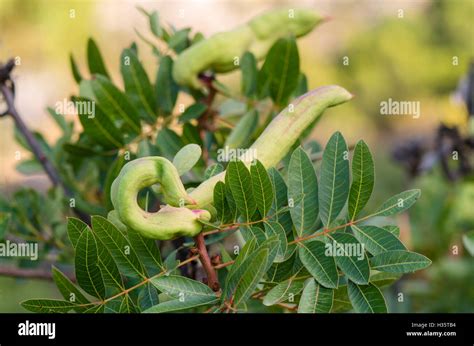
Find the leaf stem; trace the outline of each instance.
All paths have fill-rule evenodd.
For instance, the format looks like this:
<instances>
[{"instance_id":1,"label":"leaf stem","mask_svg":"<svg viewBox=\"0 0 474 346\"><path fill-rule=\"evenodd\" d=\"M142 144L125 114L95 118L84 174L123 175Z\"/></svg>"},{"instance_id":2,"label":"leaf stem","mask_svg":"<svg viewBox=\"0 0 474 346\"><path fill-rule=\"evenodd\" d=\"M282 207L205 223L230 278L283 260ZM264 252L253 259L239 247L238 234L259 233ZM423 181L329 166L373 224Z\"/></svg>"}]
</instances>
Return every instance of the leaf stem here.
<instances>
[{"instance_id":1,"label":"leaf stem","mask_svg":"<svg viewBox=\"0 0 474 346\"><path fill-rule=\"evenodd\" d=\"M196 244L197 250L199 254L200 260L207 275L208 285L212 290L216 292L220 290L220 286L219 282L217 278L217 274L213 266L212 266L210 258L206 247L203 233L199 233L194 239Z\"/></svg>"}]
</instances>

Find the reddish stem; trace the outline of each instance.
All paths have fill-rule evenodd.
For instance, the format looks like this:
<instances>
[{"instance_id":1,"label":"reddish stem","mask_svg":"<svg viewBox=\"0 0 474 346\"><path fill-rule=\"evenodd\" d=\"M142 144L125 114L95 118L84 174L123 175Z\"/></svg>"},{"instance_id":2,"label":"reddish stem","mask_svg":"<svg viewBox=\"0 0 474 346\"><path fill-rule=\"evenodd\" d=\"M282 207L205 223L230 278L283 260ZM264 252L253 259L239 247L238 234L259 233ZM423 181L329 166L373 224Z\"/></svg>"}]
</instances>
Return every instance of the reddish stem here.
<instances>
[{"instance_id":1,"label":"reddish stem","mask_svg":"<svg viewBox=\"0 0 474 346\"><path fill-rule=\"evenodd\" d=\"M211 263L211 261L205 244L204 235L201 233L194 238L201 262L206 273L207 274L208 286L216 292L220 290L220 286L215 269L214 268Z\"/></svg>"}]
</instances>

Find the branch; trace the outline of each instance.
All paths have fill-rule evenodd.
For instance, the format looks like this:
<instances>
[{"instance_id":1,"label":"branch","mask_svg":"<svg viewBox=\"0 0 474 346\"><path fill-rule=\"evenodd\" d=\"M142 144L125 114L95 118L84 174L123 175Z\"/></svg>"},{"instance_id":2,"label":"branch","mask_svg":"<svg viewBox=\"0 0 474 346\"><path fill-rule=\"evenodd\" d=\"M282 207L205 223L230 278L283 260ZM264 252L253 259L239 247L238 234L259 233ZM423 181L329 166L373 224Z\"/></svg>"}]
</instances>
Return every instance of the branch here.
<instances>
[{"instance_id":1,"label":"branch","mask_svg":"<svg viewBox=\"0 0 474 346\"><path fill-rule=\"evenodd\" d=\"M216 292L219 291L220 287L217 277L216 271L212 265L205 243L204 236L201 232L194 238L201 262L206 273L207 274L208 286Z\"/></svg>"},{"instance_id":2,"label":"branch","mask_svg":"<svg viewBox=\"0 0 474 346\"><path fill-rule=\"evenodd\" d=\"M51 270L35 269L28 269L12 267L0 267L0 276L12 277L17 278L39 279L48 280L52 280L53 278ZM76 280L74 274L64 273L71 281L75 282Z\"/></svg>"},{"instance_id":3,"label":"branch","mask_svg":"<svg viewBox=\"0 0 474 346\"><path fill-rule=\"evenodd\" d=\"M58 172L46 156L42 151L40 145L22 119L17 110L14 103L14 83L11 79L10 75L15 65L13 59L11 59L4 65L0 65L0 91L7 105L7 109L1 116L9 114L13 119L17 128L23 135L35 157L42 166L53 185L54 186L61 186L67 197L74 197L73 194L60 178ZM85 222L89 223L90 219L88 215L74 208L74 212Z\"/></svg>"}]
</instances>

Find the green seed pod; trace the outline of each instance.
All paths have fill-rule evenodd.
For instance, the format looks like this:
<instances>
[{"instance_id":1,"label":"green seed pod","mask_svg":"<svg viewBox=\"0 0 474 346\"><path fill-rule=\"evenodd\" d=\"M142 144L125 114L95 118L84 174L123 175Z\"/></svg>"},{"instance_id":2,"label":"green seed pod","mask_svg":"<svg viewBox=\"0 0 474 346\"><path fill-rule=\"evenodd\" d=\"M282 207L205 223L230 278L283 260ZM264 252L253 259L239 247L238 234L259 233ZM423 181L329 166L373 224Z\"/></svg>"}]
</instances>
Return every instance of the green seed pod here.
<instances>
[{"instance_id":1,"label":"green seed pod","mask_svg":"<svg viewBox=\"0 0 474 346\"><path fill-rule=\"evenodd\" d=\"M112 184L111 191L111 199L115 209L121 221L127 226L150 238L162 240L167 240L182 236L195 236L201 231L202 225L199 220L207 221L211 218L209 211L197 209L191 210L186 205L191 207L194 202L187 194L176 169L170 161L161 157L145 157L127 163L122 169L119 175ZM157 212L149 213L140 208L137 202L137 196L140 190L157 183L161 184L162 190L165 200L169 205L162 208Z\"/></svg>"},{"instance_id":2,"label":"green seed pod","mask_svg":"<svg viewBox=\"0 0 474 346\"><path fill-rule=\"evenodd\" d=\"M176 169L171 162L161 157L145 157L127 163L122 169L119 175L114 181L111 188L111 199L115 209L122 223L148 237L163 240L172 239L181 236L194 236L201 232L202 226L200 221L209 221L211 217L209 211L197 208L210 208L213 200L213 192L215 184L225 179L225 171L208 179L187 195ZM254 151L258 160L267 168L274 166L283 158L303 132L310 125L328 108L345 102L351 99L352 95L344 89L338 86L326 86L311 91L295 100L273 120L250 148ZM165 200L169 205L154 213L148 213L141 209L136 201L139 190L160 182ZM244 162L248 165L252 162Z\"/></svg>"},{"instance_id":3,"label":"green seed pod","mask_svg":"<svg viewBox=\"0 0 474 346\"><path fill-rule=\"evenodd\" d=\"M179 55L173 66L173 77L177 83L195 88L200 88L198 74L209 69L219 72L229 72L239 67L234 62L235 57L239 58L247 51L253 53L257 59L263 58L270 48L279 38L291 35L298 37L305 35L314 29L316 25L322 22L323 18L309 10L295 9L296 10L281 9L268 12L231 31L216 34L208 39L199 42L185 50Z\"/></svg>"}]
</instances>

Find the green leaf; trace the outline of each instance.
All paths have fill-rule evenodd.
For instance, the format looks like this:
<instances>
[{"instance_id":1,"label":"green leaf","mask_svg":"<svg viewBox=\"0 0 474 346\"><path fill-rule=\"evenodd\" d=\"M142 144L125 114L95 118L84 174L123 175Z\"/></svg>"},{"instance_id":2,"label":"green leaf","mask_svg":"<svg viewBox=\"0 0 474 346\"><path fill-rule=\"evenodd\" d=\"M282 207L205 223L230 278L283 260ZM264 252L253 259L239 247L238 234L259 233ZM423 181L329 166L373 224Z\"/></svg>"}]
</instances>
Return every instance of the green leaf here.
<instances>
[{"instance_id":1,"label":"green leaf","mask_svg":"<svg viewBox=\"0 0 474 346\"><path fill-rule=\"evenodd\" d=\"M131 229L127 229L127 235L131 245L137 254L139 258L145 267L149 276L155 275L161 271L165 271L162 261L160 251L155 241L155 240L143 237L138 231Z\"/></svg>"},{"instance_id":2,"label":"green leaf","mask_svg":"<svg viewBox=\"0 0 474 346\"><path fill-rule=\"evenodd\" d=\"M158 304L159 302L158 292L156 288L151 284L147 282L140 291L137 302L141 311L144 311Z\"/></svg>"},{"instance_id":3,"label":"green leaf","mask_svg":"<svg viewBox=\"0 0 474 346\"><path fill-rule=\"evenodd\" d=\"M214 296L192 296L182 301L178 299L167 301L154 306L142 312L145 313L167 313L177 311L185 310L201 306L215 304L220 300Z\"/></svg>"},{"instance_id":4,"label":"green leaf","mask_svg":"<svg viewBox=\"0 0 474 346\"><path fill-rule=\"evenodd\" d=\"M383 226L382 228L393 234L398 238L400 235L400 228L398 226L394 225L386 225L388 226Z\"/></svg>"},{"instance_id":5,"label":"green leaf","mask_svg":"<svg viewBox=\"0 0 474 346\"><path fill-rule=\"evenodd\" d=\"M272 184L274 192L274 197L272 205L270 212L270 215L275 215L274 220L280 223L284 228L287 233L292 232L292 223L291 216L289 211L281 212L281 210L287 207L288 199L287 188L286 184L281 175L275 168L270 168L268 171Z\"/></svg>"},{"instance_id":6,"label":"green leaf","mask_svg":"<svg viewBox=\"0 0 474 346\"><path fill-rule=\"evenodd\" d=\"M172 77L173 61L170 56L163 56L160 60L160 65L157 74L155 86L155 95L158 104L158 108L164 113L168 115L172 113L174 106L176 102L179 88L175 82Z\"/></svg>"},{"instance_id":7,"label":"green leaf","mask_svg":"<svg viewBox=\"0 0 474 346\"><path fill-rule=\"evenodd\" d=\"M295 281L294 279L290 279L280 283L271 289L266 295L263 301L263 305L270 306L279 303L284 302L290 299L290 297L294 297L300 293L303 289L304 284L303 281Z\"/></svg>"},{"instance_id":8,"label":"green leaf","mask_svg":"<svg viewBox=\"0 0 474 346\"><path fill-rule=\"evenodd\" d=\"M15 165L16 170L20 173L25 175L29 175L41 173L43 172L43 168L41 164L35 159L32 159L28 160L24 160Z\"/></svg>"},{"instance_id":9,"label":"green leaf","mask_svg":"<svg viewBox=\"0 0 474 346\"><path fill-rule=\"evenodd\" d=\"M255 256L251 258L253 259L249 262L250 256L241 267L241 274L236 285L234 297L234 305L238 307L240 305L246 302L247 300L254 291L260 280L265 273L266 269L266 265L269 253L268 248L262 248L261 250L257 251Z\"/></svg>"},{"instance_id":10,"label":"green leaf","mask_svg":"<svg viewBox=\"0 0 474 346\"><path fill-rule=\"evenodd\" d=\"M267 86L271 97L275 103L281 105L286 104L287 99L295 89L297 85L299 76L299 55L295 39L292 37L286 37L278 40L270 49L258 77L259 94L262 95Z\"/></svg>"},{"instance_id":11,"label":"green leaf","mask_svg":"<svg viewBox=\"0 0 474 346\"><path fill-rule=\"evenodd\" d=\"M233 215L231 214L225 194L226 194L225 184L222 182L217 182L214 188L213 197L213 204L216 209L217 213L216 219L222 224L226 224L232 217Z\"/></svg>"},{"instance_id":12,"label":"green leaf","mask_svg":"<svg viewBox=\"0 0 474 346\"><path fill-rule=\"evenodd\" d=\"M48 106L47 110L58 126L63 132L65 136L70 136L71 133L72 135L72 123L68 123L65 119L65 116L57 112L53 108L49 107Z\"/></svg>"},{"instance_id":13,"label":"green leaf","mask_svg":"<svg viewBox=\"0 0 474 346\"><path fill-rule=\"evenodd\" d=\"M67 230L69 238L74 248L76 247L79 238L83 232L89 228L87 224L80 220L80 219L72 217L68 217L67 222Z\"/></svg>"},{"instance_id":14,"label":"green leaf","mask_svg":"<svg viewBox=\"0 0 474 346\"><path fill-rule=\"evenodd\" d=\"M147 74L136 54L132 49L126 49L122 52L120 68L125 88L126 93L130 98L131 103L138 111L142 119L146 120L152 123L156 120L155 108L156 108L154 91Z\"/></svg>"},{"instance_id":15,"label":"green leaf","mask_svg":"<svg viewBox=\"0 0 474 346\"><path fill-rule=\"evenodd\" d=\"M395 250L407 250L403 244L395 235L384 229L374 226L362 226L352 225L351 227L353 231L356 238L361 242L372 255L376 255L386 251Z\"/></svg>"},{"instance_id":16,"label":"green leaf","mask_svg":"<svg viewBox=\"0 0 474 346\"><path fill-rule=\"evenodd\" d=\"M160 25L159 15L157 11L153 11L149 16L149 23L151 31L157 38L161 38L163 34L163 31Z\"/></svg>"},{"instance_id":17,"label":"green leaf","mask_svg":"<svg viewBox=\"0 0 474 346\"><path fill-rule=\"evenodd\" d=\"M196 144L188 144L179 150L175 156L173 160L173 165L176 167L179 174L181 176L189 171L194 167L201 157L202 151L200 146Z\"/></svg>"},{"instance_id":18,"label":"green leaf","mask_svg":"<svg viewBox=\"0 0 474 346\"><path fill-rule=\"evenodd\" d=\"M22 307L30 311L40 313L65 313L69 311L74 308L76 304L70 302L58 300L46 299L32 299L30 300L24 301L21 303Z\"/></svg>"},{"instance_id":19,"label":"green leaf","mask_svg":"<svg viewBox=\"0 0 474 346\"><path fill-rule=\"evenodd\" d=\"M380 288L386 286L390 285L401 277L401 274L395 273L390 273L374 271L374 273L371 273L370 282Z\"/></svg>"},{"instance_id":20,"label":"green leaf","mask_svg":"<svg viewBox=\"0 0 474 346\"><path fill-rule=\"evenodd\" d=\"M273 190L270 178L265 168L261 162L257 160L251 165L250 170L251 177L254 197L255 197L257 208L262 216L265 217L268 213L271 207L273 200Z\"/></svg>"},{"instance_id":21,"label":"green leaf","mask_svg":"<svg viewBox=\"0 0 474 346\"><path fill-rule=\"evenodd\" d=\"M228 164L225 177L226 185L228 185L231 191L234 200L235 200L237 208L246 221L249 221L255 212L257 207L255 199L253 194L250 174L244 163L241 161L233 161Z\"/></svg>"},{"instance_id":22,"label":"green leaf","mask_svg":"<svg viewBox=\"0 0 474 346\"><path fill-rule=\"evenodd\" d=\"M358 285L349 280L348 285L348 292L349 298L353 306L355 311L361 313L387 313L387 309L384 297L380 291L376 286L371 284L365 285Z\"/></svg>"},{"instance_id":23,"label":"green leaf","mask_svg":"<svg viewBox=\"0 0 474 346\"><path fill-rule=\"evenodd\" d=\"M174 35L169 38L168 43L169 48L173 49L178 54L188 47L189 43L188 35L190 31L190 29L189 28L185 28L175 32Z\"/></svg>"},{"instance_id":24,"label":"green leaf","mask_svg":"<svg viewBox=\"0 0 474 346\"><path fill-rule=\"evenodd\" d=\"M126 95L120 90L107 78L101 75L95 75L95 79L91 80L91 86L97 101L103 111L108 115L110 119L114 119L115 123L121 128L135 135L141 133L141 127L139 115L130 102L128 96Z\"/></svg>"},{"instance_id":25,"label":"green leaf","mask_svg":"<svg viewBox=\"0 0 474 346\"><path fill-rule=\"evenodd\" d=\"M206 285L200 282L186 277L174 275L170 275L166 276L165 275L150 279L151 283L159 290L174 298L186 299L188 297L192 296L196 296L215 297L215 293Z\"/></svg>"},{"instance_id":26,"label":"green leaf","mask_svg":"<svg viewBox=\"0 0 474 346\"><path fill-rule=\"evenodd\" d=\"M184 145L180 137L173 131L168 128L163 128L158 134L156 139L156 143L161 153L167 158L171 160Z\"/></svg>"},{"instance_id":27,"label":"green leaf","mask_svg":"<svg viewBox=\"0 0 474 346\"><path fill-rule=\"evenodd\" d=\"M82 293L63 273L53 266L52 271L53 279L65 300L71 303L76 304L89 304L90 302ZM74 311L75 310L79 312L83 311L88 307L74 307Z\"/></svg>"},{"instance_id":28,"label":"green leaf","mask_svg":"<svg viewBox=\"0 0 474 346\"><path fill-rule=\"evenodd\" d=\"M396 273L404 273L413 272L427 267L431 264L431 260L424 256L420 254L413 252L402 250L394 250L379 254L375 256L370 259L372 269L385 272Z\"/></svg>"},{"instance_id":29,"label":"green leaf","mask_svg":"<svg viewBox=\"0 0 474 346\"><path fill-rule=\"evenodd\" d=\"M217 163L212 165L207 168L204 174L204 179L206 180L224 171L224 167L221 164Z\"/></svg>"},{"instance_id":30,"label":"green leaf","mask_svg":"<svg viewBox=\"0 0 474 346\"><path fill-rule=\"evenodd\" d=\"M346 233L335 233L333 234L327 234L328 238L333 241L332 256L335 256L335 260L337 265L346 276L355 283L363 285L369 283L370 270L368 261L364 249L354 236Z\"/></svg>"},{"instance_id":31,"label":"green leaf","mask_svg":"<svg viewBox=\"0 0 474 346\"><path fill-rule=\"evenodd\" d=\"M69 56L71 70L75 81L79 84L81 82L82 78L82 76L77 65L73 55L71 53Z\"/></svg>"},{"instance_id":32,"label":"green leaf","mask_svg":"<svg viewBox=\"0 0 474 346\"><path fill-rule=\"evenodd\" d=\"M96 241L93 234L89 229L85 229L79 238L76 245L75 268L77 281L82 289L93 296L103 299L105 298L105 287L102 275L98 265L98 254Z\"/></svg>"},{"instance_id":33,"label":"green leaf","mask_svg":"<svg viewBox=\"0 0 474 346\"><path fill-rule=\"evenodd\" d=\"M320 217L326 227L329 227L330 223L335 220L341 211L345 204L349 193L349 170L348 149L344 138L340 132L336 132L331 137L326 146L323 156L321 167L319 202L320 208Z\"/></svg>"},{"instance_id":34,"label":"green leaf","mask_svg":"<svg viewBox=\"0 0 474 346\"><path fill-rule=\"evenodd\" d=\"M388 199L375 213L371 214L371 217L376 216L388 216L400 213L405 210L409 208L417 201L421 194L421 191L418 189L414 189L412 190L408 190L398 194Z\"/></svg>"},{"instance_id":35,"label":"green leaf","mask_svg":"<svg viewBox=\"0 0 474 346\"><path fill-rule=\"evenodd\" d=\"M230 149L241 149L247 147L258 125L258 119L259 119L257 111L254 108L242 116L236 126L232 130L229 135L226 139L224 146Z\"/></svg>"},{"instance_id":36,"label":"green leaf","mask_svg":"<svg viewBox=\"0 0 474 346\"><path fill-rule=\"evenodd\" d=\"M123 291L125 288L123 282L122 277L116 264L109 250L100 242L101 241L97 242L98 252L98 264L102 274L107 291L112 291L116 292L118 290Z\"/></svg>"},{"instance_id":37,"label":"green leaf","mask_svg":"<svg viewBox=\"0 0 474 346\"><path fill-rule=\"evenodd\" d=\"M308 92L308 83L306 75L304 73L300 73L298 77L298 80L296 88L292 93L290 99L295 99L299 97Z\"/></svg>"},{"instance_id":38,"label":"green leaf","mask_svg":"<svg viewBox=\"0 0 474 346\"><path fill-rule=\"evenodd\" d=\"M316 174L314 168L310 159L303 149L299 147L292 153L288 170L288 200L294 204L292 207L290 203L290 212L296 232L298 236L314 231L318 216L318 184Z\"/></svg>"},{"instance_id":39,"label":"green leaf","mask_svg":"<svg viewBox=\"0 0 474 346\"><path fill-rule=\"evenodd\" d=\"M257 83L257 76L258 72L257 67L257 62L255 56L250 52L245 52L241 59L240 68L242 73L241 90L242 94L248 97L255 95Z\"/></svg>"},{"instance_id":40,"label":"green leaf","mask_svg":"<svg viewBox=\"0 0 474 346\"><path fill-rule=\"evenodd\" d=\"M188 107L181 115L178 122L183 123L188 122L188 121L199 118L200 116L204 114L207 108L208 107L204 104L199 102Z\"/></svg>"},{"instance_id":41,"label":"green leaf","mask_svg":"<svg viewBox=\"0 0 474 346\"><path fill-rule=\"evenodd\" d=\"M84 132L95 142L106 148L120 148L124 145L123 135L110 117L95 103L95 111L92 117L86 110L86 107L79 108L78 113L79 119L84 129ZM74 100L77 106L78 101L85 106L87 104L83 102L95 102L90 100L82 98L76 98Z\"/></svg>"},{"instance_id":42,"label":"green leaf","mask_svg":"<svg viewBox=\"0 0 474 346\"><path fill-rule=\"evenodd\" d=\"M314 240L306 243L302 242L298 243L298 254L300 259L304 266L308 271L317 281L319 283L325 287L330 288L337 288L338 282L338 275L334 257L325 255L326 249L326 244L320 241Z\"/></svg>"},{"instance_id":43,"label":"green leaf","mask_svg":"<svg viewBox=\"0 0 474 346\"><path fill-rule=\"evenodd\" d=\"M334 290L332 289L326 288L318 284L314 279L311 278L306 280L304 288L300 300L298 307L298 313L328 313L332 310L334 295Z\"/></svg>"},{"instance_id":44,"label":"green leaf","mask_svg":"<svg viewBox=\"0 0 474 346\"><path fill-rule=\"evenodd\" d=\"M474 231L472 231L465 233L462 237L462 238L464 246L468 252L471 256L474 256Z\"/></svg>"},{"instance_id":45,"label":"green leaf","mask_svg":"<svg viewBox=\"0 0 474 346\"><path fill-rule=\"evenodd\" d=\"M92 216L92 225L94 233L102 244L107 248L117 264L121 272L125 275L144 278L146 277L144 269L135 251L125 236L110 222L102 216Z\"/></svg>"},{"instance_id":46,"label":"green leaf","mask_svg":"<svg viewBox=\"0 0 474 346\"><path fill-rule=\"evenodd\" d=\"M98 46L92 38L89 38L87 45L87 57L89 69L91 75L95 74L99 74L103 75L107 77L109 76L108 74L100 52Z\"/></svg>"},{"instance_id":47,"label":"green leaf","mask_svg":"<svg viewBox=\"0 0 474 346\"><path fill-rule=\"evenodd\" d=\"M269 221L264 223L265 231L271 236L276 235L279 241L278 246L278 252L274 262L280 262L284 261L288 246L288 242L285 230L281 224L273 221Z\"/></svg>"},{"instance_id":48,"label":"green leaf","mask_svg":"<svg viewBox=\"0 0 474 346\"><path fill-rule=\"evenodd\" d=\"M361 140L355 146L352 164L352 179L353 179L350 190L348 206L350 219L354 220L358 214L366 205L371 195L373 189L375 173L374 172L374 163L369 149L365 142Z\"/></svg>"}]
</instances>

